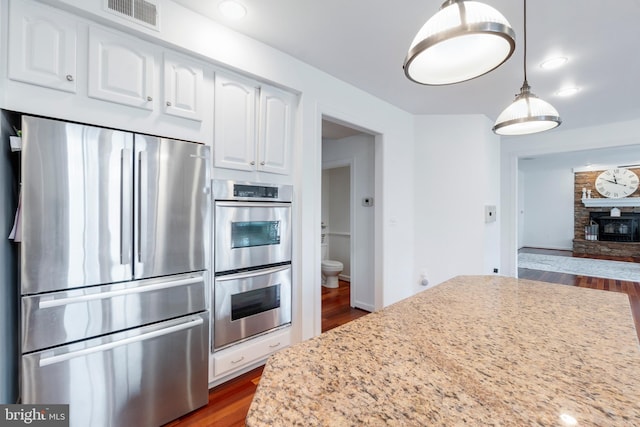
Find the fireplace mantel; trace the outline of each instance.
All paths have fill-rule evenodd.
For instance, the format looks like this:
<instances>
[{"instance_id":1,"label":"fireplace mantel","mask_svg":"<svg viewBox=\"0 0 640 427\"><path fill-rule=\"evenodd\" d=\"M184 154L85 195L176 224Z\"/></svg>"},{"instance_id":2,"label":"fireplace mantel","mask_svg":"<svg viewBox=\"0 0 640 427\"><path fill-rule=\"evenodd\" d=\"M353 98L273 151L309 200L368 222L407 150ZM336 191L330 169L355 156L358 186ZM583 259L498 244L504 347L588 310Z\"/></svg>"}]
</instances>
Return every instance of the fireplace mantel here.
<instances>
[{"instance_id":1,"label":"fireplace mantel","mask_svg":"<svg viewBox=\"0 0 640 427\"><path fill-rule=\"evenodd\" d=\"M640 197L633 197L629 198L582 198L582 203L587 207L640 207Z\"/></svg>"}]
</instances>

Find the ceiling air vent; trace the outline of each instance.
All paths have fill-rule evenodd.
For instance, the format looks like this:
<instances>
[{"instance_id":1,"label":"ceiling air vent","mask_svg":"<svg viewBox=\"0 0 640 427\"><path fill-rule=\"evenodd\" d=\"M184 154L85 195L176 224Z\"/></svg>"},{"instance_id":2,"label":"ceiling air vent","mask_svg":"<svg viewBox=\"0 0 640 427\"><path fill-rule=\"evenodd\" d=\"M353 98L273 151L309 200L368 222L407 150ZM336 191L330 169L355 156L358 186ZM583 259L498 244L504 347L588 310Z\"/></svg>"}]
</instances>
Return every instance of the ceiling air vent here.
<instances>
[{"instance_id":1,"label":"ceiling air vent","mask_svg":"<svg viewBox=\"0 0 640 427\"><path fill-rule=\"evenodd\" d=\"M128 18L133 21L158 30L158 24L157 20L158 16L157 6L157 2L144 0L106 0L106 6L109 11L121 16Z\"/></svg>"}]
</instances>

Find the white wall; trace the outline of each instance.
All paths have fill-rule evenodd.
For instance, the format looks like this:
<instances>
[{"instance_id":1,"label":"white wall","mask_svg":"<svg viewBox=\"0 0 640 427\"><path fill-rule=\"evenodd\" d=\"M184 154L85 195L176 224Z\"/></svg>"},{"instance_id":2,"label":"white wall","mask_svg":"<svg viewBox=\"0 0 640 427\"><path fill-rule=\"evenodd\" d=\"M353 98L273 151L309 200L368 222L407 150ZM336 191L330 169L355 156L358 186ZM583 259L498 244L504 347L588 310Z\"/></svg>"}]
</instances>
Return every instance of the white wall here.
<instances>
[{"instance_id":1,"label":"white wall","mask_svg":"<svg viewBox=\"0 0 640 427\"><path fill-rule=\"evenodd\" d=\"M374 233L376 217L376 208L379 202L375 196L377 174L375 168L375 138L370 135L363 134L337 140L324 139L323 144L322 159L323 167L331 167L349 164L353 191L350 195L351 215L350 220L351 242L351 279L352 305L372 312L376 307L374 270L377 264L374 249L381 242L377 242ZM374 197L374 207L366 207L361 204L364 197ZM335 229L334 225L330 223L328 229ZM330 236L332 240L340 238L337 236ZM388 286L394 286L392 280Z\"/></svg>"},{"instance_id":2,"label":"white wall","mask_svg":"<svg viewBox=\"0 0 640 427\"><path fill-rule=\"evenodd\" d=\"M521 174L524 186L524 214L519 216L523 219L522 246L551 249L572 250L574 233L574 175L571 169L565 168L563 169L542 169Z\"/></svg>"},{"instance_id":3,"label":"white wall","mask_svg":"<svg viewBox=\"0 0 640 427\"><path fill-rule=\"evenodd\" d=\"M499 205L499 139L491 131L492 124L486 117L478 115L461 116L421 116L416 119L415 176L415 188L414 195L416 207L415 232L415 264L414 283L416 290L420 290L419 279L423 272L432 286L459 274L491 274L494 268L499 268L499 253L500 231L498 222L485 223L484 210L486 205ZM502 214L498 208L497 219Z\"/></svg>"},{"instance_id":4,"label":"white wall","mask_svg":"<svg viewBox=\"0 0 640 427\"><path fill-rule=\"evenodd\" d=\"M503 137L501 141L501 197L503 202L501 206L503 214L499 219L501 227L502 240L500 253L501 257L502 272L507 275L517 276L517 250L519 245L517 232L521 226L518 211L518 198L523 197L518 188L519 175L518 164L520 158L555 153L565 153L575 151L636 145L640 138L640 119L584 128L564 130L560 127L552 131L525 136L513 137Z\"/></svg>"}]
</instances>

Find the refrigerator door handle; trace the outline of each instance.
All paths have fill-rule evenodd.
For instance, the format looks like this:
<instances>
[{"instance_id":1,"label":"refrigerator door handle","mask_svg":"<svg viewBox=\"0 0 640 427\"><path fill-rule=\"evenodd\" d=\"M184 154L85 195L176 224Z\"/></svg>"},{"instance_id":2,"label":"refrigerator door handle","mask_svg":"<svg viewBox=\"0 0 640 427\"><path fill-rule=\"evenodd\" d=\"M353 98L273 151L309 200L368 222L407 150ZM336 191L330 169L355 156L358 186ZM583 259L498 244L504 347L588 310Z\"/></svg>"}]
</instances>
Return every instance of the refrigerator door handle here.
<instances>
[{"instance_id":1,"label":"refrigerator door handle","mask_svg":"<svg viewBox=\"0 0 640 427\"><path fill-rule=\"evenodd\" d=\"M146 240L142 235L144 231L143 224L143 218L145 218L146 212L146 202L143 198L142 192L144 188L147 188L148 183L146 182L147 174L147 160L145 151L138 151L138 173L137 192L138 214L136 219L137 233L137 262L142 263L144 253L146 248L142 247Z\"/></svg>"},{"instance_id":2,"label":"refrigerator door handle","mask_svg":"<svg viewBox=\"0 0 640 427\"><path fill-rule=\"evenodd\" d=\"M120 204L121 208L120 213L121 246L120 263L124 265L131 263L131 210L132 206L131 185L132 181L131 174L131 164L130 166L131 153L131 149L121 149L121 166L120 181L121 185L120 198L121 196Z\"/></svg>"},{"instance_id":3,"label":"refrigerator door handle","mask_svg":"<svg viewBox=\"0 0 640 427\"><path fill-rule=\"evenodd\" d=\"M46 300L41 300L38 307L44 309L57 307L97 300L103 300L116 297L121 296L152 291L181 286L185 286L202 282L204 277L198 276L169 281L165 281L149 285L130 288L78 296Z\"/></svg>"},{"instance_id":4,"label":"refrigerator door handle","mask_svg":"<svg viewBox=\"0 0 640 427\"><path fill-rule=\"evenodd\" d=\"M167 335L179 331L192 328L204 324L203 318L199 316L198 318L189 320L187 322L171 326L132 337L76 351L61 354L49 357L41 358L38 365L42 367L67 361L74 358L105 351L121 346L134 343L139 342L157 337Z\"/></svg>"}]
</instances>

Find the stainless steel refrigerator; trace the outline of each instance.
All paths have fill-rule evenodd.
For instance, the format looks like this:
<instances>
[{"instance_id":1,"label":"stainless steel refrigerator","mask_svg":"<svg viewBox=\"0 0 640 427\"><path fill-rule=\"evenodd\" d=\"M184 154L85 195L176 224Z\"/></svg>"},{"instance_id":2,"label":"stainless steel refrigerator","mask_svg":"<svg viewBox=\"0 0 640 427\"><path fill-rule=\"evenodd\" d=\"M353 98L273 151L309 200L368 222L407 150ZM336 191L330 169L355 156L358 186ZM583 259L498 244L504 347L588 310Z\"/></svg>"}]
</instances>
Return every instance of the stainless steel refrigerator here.
<instances>
[{"instance_id":1,"label":"stainless steel refrigerator","mask_svg":"<svg viewBox=\"0 0 640 427\"><path fill-rule=\"evenodd\" d=\"M23 115L22 187L22 240L20 254L21 296L21 397L23 403L69 404L71 426L157 426L207 403L209 314L205 296L206 223L209 219L209 148L200 144Z\"/></svg>"}]
</instances>

